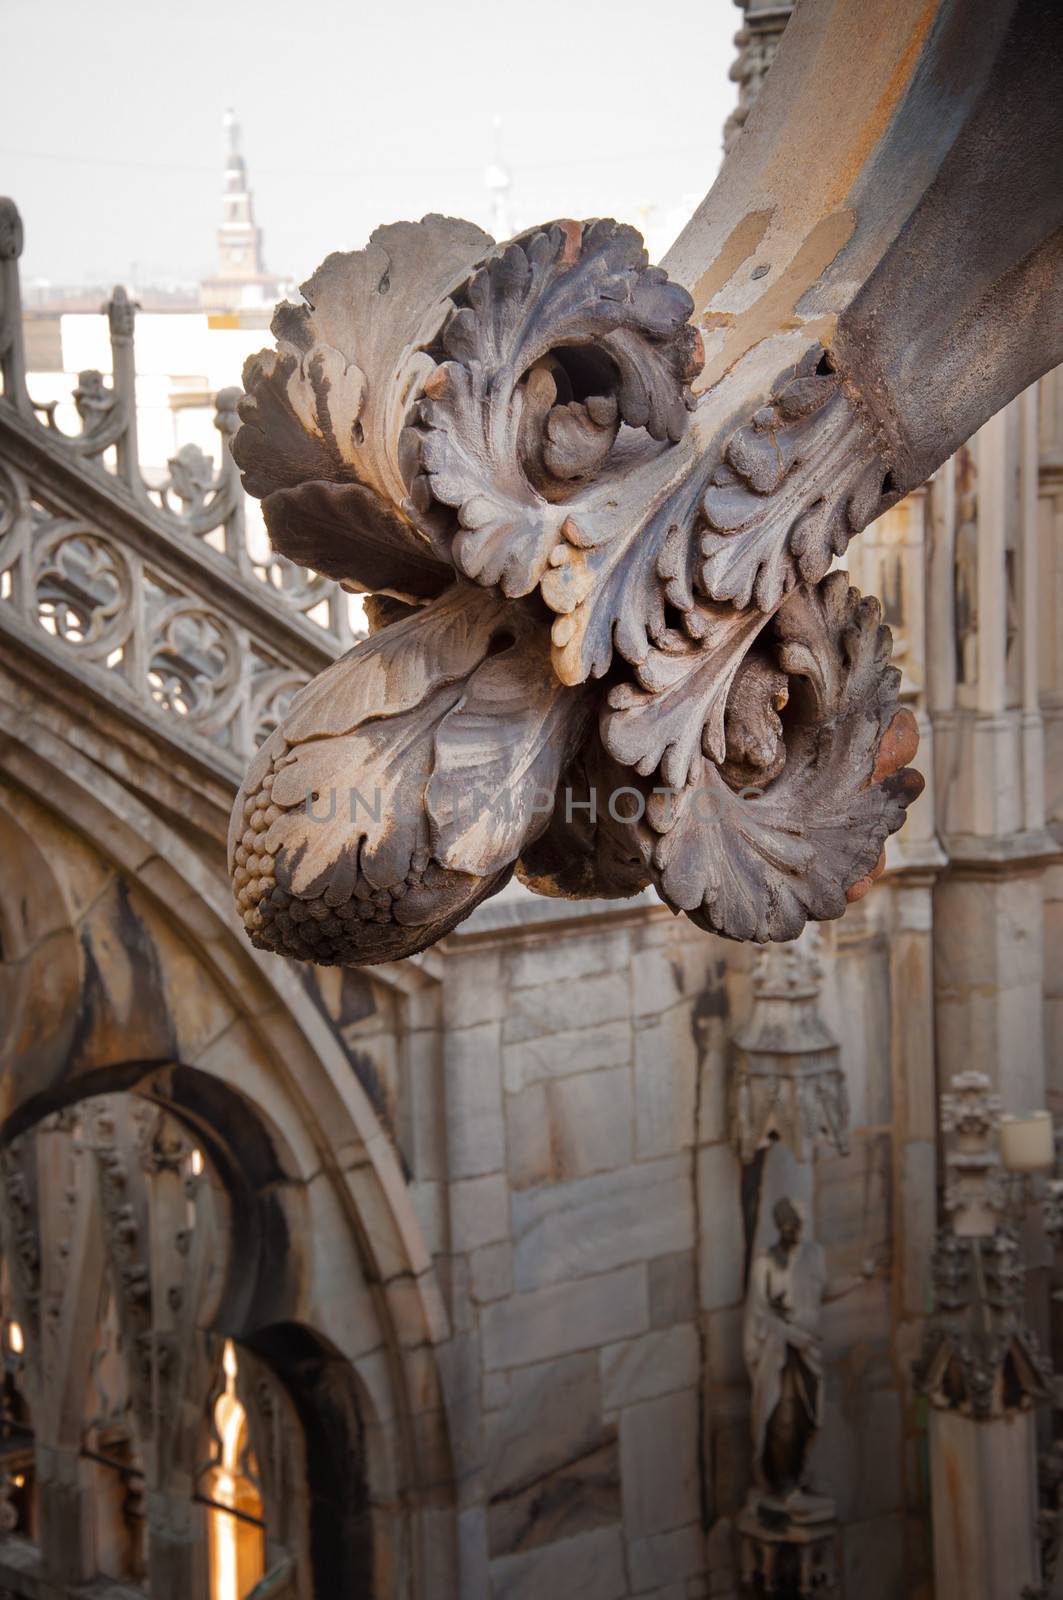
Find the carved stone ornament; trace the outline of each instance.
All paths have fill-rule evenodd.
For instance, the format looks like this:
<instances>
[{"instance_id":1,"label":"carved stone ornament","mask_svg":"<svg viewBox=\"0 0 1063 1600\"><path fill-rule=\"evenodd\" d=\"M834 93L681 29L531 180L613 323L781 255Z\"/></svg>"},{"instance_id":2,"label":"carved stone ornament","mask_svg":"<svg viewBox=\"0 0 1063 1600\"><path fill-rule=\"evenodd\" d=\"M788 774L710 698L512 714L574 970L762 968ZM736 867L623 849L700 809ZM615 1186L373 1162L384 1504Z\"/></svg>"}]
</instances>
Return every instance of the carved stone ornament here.
<instances>
[{"instance_id":1,"label":"carved stone ornament","mask_svg":"<svg viewBox=\"0 0 1063 1600\"><path fill-rule=\"evenodd\" d=\"M982 1421L1024 1409L1047 1399L1051 1392L1051 1370L1026 1322L1024 1302L1025 1271L1017 1238L1003 1228L990 1235L958 1236L948 1227L941 1229L932 1263L935 1309L927 1324L922 1352L915 1369L916 1388L936 1406L955 1409Z\"/></svg>"},{"instance_id":2,"label":"carved stone ornament","mask_svg":"<svg viewBox=\"0 0 1063 1600\"><path fill-rule=\"evenodd\" d=\"M987 78L974 73L948 130L935 130L917 68L933 81L935 51L960 48L961 17L950 18L906 53L857 49L827 4L801 8L721 178L662 269L650 265L638 232L613 220L551 222L499 245L469 223L438 217L380 228L363 251L331 255L271 324L277 347L248 361L233 453L280 554L370 595L370 637L306 686L253 760L234 809L229 856L240 913L254 944L323 964L358 964L411 955L440 937L516 873L533 891L573 897L625 896L648 886L703 928L740 940L788 940L866 891L922 780L907 766L918 743L877 601L861 597L832 566L861 529L920 480L1052 354L1016 333L1003 353L1011 267L1059 209L1043 176L1023 238L968 251L967 192L985 183L982 90L1018 99L1003 35L984 43ZM793 128L818 99L800 87L810 59L847 48L859 103L893 105L893 118L845 144L827 161L823 127ZM910 302L911 254L948 221L942 306ZM993 338L999 383L945 382L967 352L976 367L983 324ZM939 197L932 179L964 147L959 172ZM965 318L991 285L995 298L972 333ZM919 357L932 377L915 385L905 364Z\"/></svg>"},{"instance_id":3,"label":"carved stone ornament","mask_svg":"<svg viewBox=\"0 0 1063 1600\"><path fill-rule=\"evenodd\" d=\"M839 1536L836 1523L774 1526L746 1507L740 1512L737 1520L740 1581L745 1594L825 1598L838 1594Z\"/></svg>"},{"instance_id":4,"label":"carved stone ornament","mask_svg":"<svg viewBox=\"0 0 1063 1600\"><path fill-rule=\"evenodd\" d=\"M935 1306L926 1326L922 1353L915 1369L916 1387L936 1405L984 1420L1029 1407L1049 1395L1051 1372L1025 1319L1025 1269L1017 1236L999 1223L1007 1208L995 1141L1001 1103L985 1075L972 1071L952 1076L950 1092L941 1095L941 1127L950 1140L946 1158L947 1173L945 1207L950 1219L939 1231L932 1267Z\"/></svg>"},{"instance_id":5,"label":"carved stone ornament","mask_svg":"<svg viewBox=\"0 0 1063 1600\"><path fill-rule=\"evenodd\" d=\"M1063 1180L1054 1177L1046 1182L1042 1205L1042 1213L1044 1230L1054 1249L1058 1250L1063 1243Z\"/></svg>"},{"instance_id":6,"label":"carved stone ornament","mask_svg":"<svg viewBox=\"0 0 1063 1600\"><path fill-rule=\"evenodd\" d=\"M805 946L808 934L798 944L770 945L757 954L753 975L753 1007L749 1019L734 1037L735 1063L731 1086L731 1136L740 1159L747 1163L777 1140L785 1144L800 1163L808 1160L821 1145L844 1155L848 1152L849 1094L840 1062L840 1048L818 1009L822 964Z\"/></svg>"},{"instance_id":7,"label":"carved stone ornament","mask_svg":"<svg viewBox=\"0 0 1063 1600\"><path fill-rule=\"evenodd\" d=\"M946 1178L944 1204L954 1232L961 1236L991 1235L1007 1215L1007 1190L996 1138L1001 1108L1000 1096L991 1091L990 1080L983 1074L971 1071L952 1076L950 1092L942 1094L940 1123L943 1133L952 1136L946 1155Z\"/></svg>"},{"instance_id":8,"label":"carved stone ornament","mask_svg":"<svg viewBox=\"0 0 1063 1600\"><path fill-rule=\"evenodd\" d=\"M330 259L305 289L307 307L281 306L274 323L279 349L249 362L234 455L263 508L275 547L290 558L388 598L370 612L374 633L304 691L253 762L233 816L232 856L238 901L255 942L325 964L401 957L436 939L517 870L533 889L556 894L627 895L652 882L667 903L706 927L739 938L792 938L808 916L840 915L849 889L871 873L920 781L901 767L916 745L912 718L897 709L897 679L879 609L827 568L867 509L867 464L839 459L863 424L818 347L777 382L774 398L708 456L693 435L690 383L702 366L689 296L648 263L638 234L613 222L554 224L496 251L467 224L435 219L379 231L367 252ZM833 477L812 514L795 516L821 466Z\"/></svg>"}]
</instances>

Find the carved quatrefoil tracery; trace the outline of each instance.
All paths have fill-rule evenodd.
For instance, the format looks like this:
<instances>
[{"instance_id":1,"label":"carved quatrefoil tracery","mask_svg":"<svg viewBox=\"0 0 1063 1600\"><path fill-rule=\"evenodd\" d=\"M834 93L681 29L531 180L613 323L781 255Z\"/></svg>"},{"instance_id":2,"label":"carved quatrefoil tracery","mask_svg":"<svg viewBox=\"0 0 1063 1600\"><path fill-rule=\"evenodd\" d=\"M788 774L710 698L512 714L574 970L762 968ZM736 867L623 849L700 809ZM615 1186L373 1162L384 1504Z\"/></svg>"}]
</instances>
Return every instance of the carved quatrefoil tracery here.
<instances>
[{"instance_id":1,"label":"carved quatrefoil tracery","mask_svg":"<svg viewBox=\"0 0 1063 1600\"><path fill-rule=\"evenodd\" d=\"M249 361L233 452L282 555L370 593L371 636L301 691L252 764L234 811L230 856L239 908L254 943L327 964L393 959L429 945L516 872L537 891L574 896L627 895L651 883L670 907L731 938L792 939L808 918L836 917L867 883L921 780L903 765L915 751L914 719L897 709L898 679L877 601L862 599L830 565L882 506L886 464L873 428L819 344L799 349L755 407L721 427L711 390L694 400L703 355L688 293L649 264L638 233L611 221L553 223L498 248L467 223L434 218L380 229L364 252L331 256L304 288L305 306L281 305L272 324L278 347Z\"/></svg>"}]
</instances>

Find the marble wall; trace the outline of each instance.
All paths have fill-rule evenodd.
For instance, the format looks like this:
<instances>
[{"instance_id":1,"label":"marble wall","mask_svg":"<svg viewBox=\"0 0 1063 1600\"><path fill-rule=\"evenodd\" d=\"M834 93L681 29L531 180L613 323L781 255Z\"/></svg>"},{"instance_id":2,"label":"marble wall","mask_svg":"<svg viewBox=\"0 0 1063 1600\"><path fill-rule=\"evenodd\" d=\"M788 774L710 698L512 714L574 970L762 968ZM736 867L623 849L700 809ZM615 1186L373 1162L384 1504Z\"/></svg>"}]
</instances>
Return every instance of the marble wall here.
<instances>
[{"instance_id":1,"label":"marble wall","mask_svg":"<svg viewBox=\"0 0 1063 1600\"><path fill-rule=\"evenodd\" d=\"M894 1137L888 888L854 911L830 946L822 1010L840 1043L853 1098L850 1152L799 1165L781 1145L747 1169L733 1151L728 1105L734 1028L750 1011L750 951L693 931L657 907L560 906L513 891L479 912L442 946L442 1052L447 1146L437 1165L411 1175L448 1293L462 1371L456 1476L462 1508L463 1594L529 1597L555 1593L666 1600L735 1592L733 1517L744 1501L750 1474L749 1388L741 1336L747 1262L778 1194L800 1196L836 1277L876 1263L871 1281L826 1314L828 1420L814 1460L816 1482L839 1500L847 1562L861 1595L891 1597L922 1568L922 1492L906 1377L897 1361L897 1183L932 1217L933 1169L908 1167Z\"/></svg>"}]
</instances>

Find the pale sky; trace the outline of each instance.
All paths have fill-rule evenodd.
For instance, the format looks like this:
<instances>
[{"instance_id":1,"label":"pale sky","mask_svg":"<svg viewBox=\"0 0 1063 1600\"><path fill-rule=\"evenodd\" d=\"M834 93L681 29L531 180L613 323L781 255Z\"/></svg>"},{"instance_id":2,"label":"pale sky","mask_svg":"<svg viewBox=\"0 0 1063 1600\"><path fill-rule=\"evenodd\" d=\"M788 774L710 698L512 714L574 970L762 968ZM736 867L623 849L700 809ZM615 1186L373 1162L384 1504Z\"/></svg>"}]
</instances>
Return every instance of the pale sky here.
<instances>
[{"instance_id":1,"label":"pale sky","mask_svg":"<svg viewBox=\"0 0 1063 1600\"><path fill-rule=\"evenodd\" d=\"M736 97L727 75L740 14L729 0L387 0L326 0L310 6L283 0L0 0L0 57L4 64L0 117L0 191L16 199L25 222L24 276L68 283L194 281L213 268L224 146L221 119L227 104L237 110L269 271L303 280L330 250L357 248L377 224L439 211L489 224L485 169L492 152L492 117L502 117L501 153L512 173L512 208L516 227L560 216L612 216L644 226L647 206L674 211L708 188L719 165L721 127Z\"/></svg>"}]
</instances>

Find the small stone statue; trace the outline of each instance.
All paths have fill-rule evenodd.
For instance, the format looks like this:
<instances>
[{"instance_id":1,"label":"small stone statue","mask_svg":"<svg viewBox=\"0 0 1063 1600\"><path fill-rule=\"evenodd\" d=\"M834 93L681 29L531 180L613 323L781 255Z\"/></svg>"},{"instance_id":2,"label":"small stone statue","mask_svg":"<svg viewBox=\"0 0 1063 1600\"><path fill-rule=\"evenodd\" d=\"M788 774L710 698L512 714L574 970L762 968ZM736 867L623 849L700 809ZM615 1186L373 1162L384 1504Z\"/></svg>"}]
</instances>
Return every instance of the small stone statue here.
<instances>
[{"instance_id":1,"label":"small stone statue","mask_svg":"<svg viewBox=\"0 0 1063 1600\"><path fill-rule=\"evenodd\" d=\"M744 1350L753 1385L752 1427L754 1444L754 1468L760 1505L794 1521L818 1521L834 1515L831 1500L807 1492L806 1473L809 1454L823 1417L823 1370L820 1319L822 1305L846 1294L873 1275L873 1263L865 1263L862 1275L831 1288L827 1285L824 1252L815 1241L802 1241L803 1221L795 1202L783 1197L775 1206L773 1216L778 1231L775 1241L754 1260L747 1297L744 1330Z\"/></svg>"},{"instance_id":2,"label":"small stone statue","mask_svg":"<svg viewBox=\"0 0 1063 1600\"><path fill-rule=\"evenodd\" d=\"M101 431L109 421L117 403L117 397L112 388L107 386L100 370L88 369L79 373L77 385L73 392L73 398L84 436L91 436Z\"/></svg>"}]
</instances>

